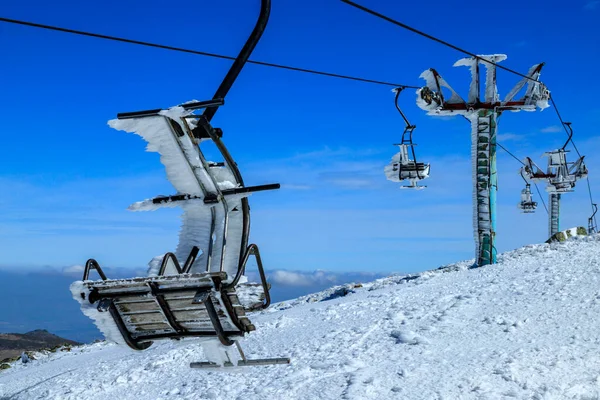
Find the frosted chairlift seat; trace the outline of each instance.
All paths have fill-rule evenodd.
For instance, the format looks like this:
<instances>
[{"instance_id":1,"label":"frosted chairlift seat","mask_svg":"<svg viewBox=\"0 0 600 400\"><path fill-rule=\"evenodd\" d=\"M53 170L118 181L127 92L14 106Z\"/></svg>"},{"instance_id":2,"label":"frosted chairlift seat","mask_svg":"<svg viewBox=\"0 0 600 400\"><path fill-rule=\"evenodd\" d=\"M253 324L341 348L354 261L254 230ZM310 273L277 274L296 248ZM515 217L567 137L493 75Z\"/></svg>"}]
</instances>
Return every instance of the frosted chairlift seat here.
<instances>
[{"instance_id":1,"label":"frosted chairlift seat","mask_svg":"<svg viewBox=\"0 0 600 400\"><path fill-rule=\"evenodd\" d=\"M518 207L523 213L534 213L537 207L537 202L533 201L530 186L528 183L525 188L521 191L521 200Z\"/></svg>"},{"instance_id":2,"label":"frosted chairlift seat","mask_svg":"<svg viewBox=\"0 0 600 400\"><path fill-rule=\"evenodd\" d=\"M107 336L136 350L144 350L157 340L193 337L216 341L226 347L235 344L242 359L232 359L230 350L222 350L227 359L222 365L214 361L191 363L190 367L203 368L277 364L288 364L290 358L247 359L237 341L255 329L245 312L267 308L270 302L269 289L258 248L255 244L248 244L250 225L250 209L247 198L250 193L279 188L279 184L244 186L240 171L221 139L222 131L214 127L201 115L193 114L194 110L223 104L222 99L189 103L167 110L153 110L119 114L118 119L110 122L112 127L141 135L149 144L148 149L159 152L169 179L179 193L171 196L161 196L136 203L129 208L134 211L147 211L165 207L181 206L184 210L183 223L176 253L166 253L159 267L152 266L148 277L125 279L108 279L94 258L87 261L82 280L71 284L72 295L80 302L83 312L95 321ZM250 256L255 256L261 283L245 283L241 280ZM202 141L212 141L223 157L224 162L209 162L199 147ZM102 280L91 281L88 274L95 269ZM187 256L182 267L177 259Z\"/></svg>"},{"instance_id":3,"label":"frosted chairlift seat","mask_svg":"<svg viewBox=\"0 0 600 400\"><path fill-rule=\"evenodd\" d=\"M80 302L96 308L99 313L108 313L112 318L125 343L134 350L142 350L148 348L155 340L194 337L217 338L223 345L228 346L255 328L246 315L247 311L266 308L270 301L268 286L262 270L262 263L258 261L262 279L263 302L249 306L241 304L234 285L226 283L228 275L224 272L189 273L189 269L199 250L195 247L182 268L173 254L168 252L165 256L158 276L127 279L108 279L94 258L87 261L82 281L75 282L72 291L79 290ZM174 275L164 275L168 262L174 263L179 273ZM102 279L94 281L89 280L90 270L96 270ZM255 245L251 245L248 254L254 254L259 256Z\"/></svg>"},{"instance_id":4,"label":"frosted chairlift seat","mask_svg":"<svg viewBox=\"0 0 600 400\"><path fill-rule=\"evenodd\" d=\"M427 186L418 185L418 182L429 177L430 163L417 162L417 159L414 147L416 145L413 141L413 133L417 125L412 125L406 116L402 111L398 103L399 96L406 87L401 86L394 89L395 95L395 106L405 123L405 127L402 136L401 142L398 144L400 151L392 157L392 161L384 168L384 172L388 180L395 182L409 181L409 186L401 186L402 189L423 189ZM409 150L412 155L412 160L409 155Z\"/></svg>"},{"instance_id":5,"label":"frosted chairlift seat","mask_svg":"<svg viewBox=\"0 0 600 400\"><path fill-rule=\"evenodd\" d=\"M425 187L418 185L418 182L429 177L430 169L430 163L416 162L409 157L408 148L413 146L416 144L398 144L401 151L392 157L392 162L385 168L385 172L388 179L395 182L410 181L410 186L402 186L402 188L408 188L421 189Z\"/></svg>"}]
</instances>

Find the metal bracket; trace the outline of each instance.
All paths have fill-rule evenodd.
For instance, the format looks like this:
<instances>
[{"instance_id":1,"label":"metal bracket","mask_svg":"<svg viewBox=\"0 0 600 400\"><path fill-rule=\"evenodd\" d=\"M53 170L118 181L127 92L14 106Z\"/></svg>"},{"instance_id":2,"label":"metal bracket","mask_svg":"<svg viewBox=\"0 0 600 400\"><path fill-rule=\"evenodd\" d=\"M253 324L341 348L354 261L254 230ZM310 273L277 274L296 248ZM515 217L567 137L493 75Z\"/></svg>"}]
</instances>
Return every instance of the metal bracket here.
<instances>
[{"instance_id":1,"label":"metal bracket","mask_svg":"<svg viewBox=\"0 0 600 400\"><path fill-rule=\"evenodd\" d=\"M210 369L214 369L218 368L225 367L229 368L237 366L254 366L277 365L286 365L291 363L290 358L276 358L254 359L247 359L245 355L240 346L238 341L235 341L236 346L240 354L241 358L235 365L229 361L225 362L222 366L219 364L212 362L194 362L190 363L190 368Z\"/></svg>"},{"instance_id":2,"label":"metal bracket","mask_svg":"<svg viewBox=\"0 0 600 400\"><path fill-rule=\"evenodd\" d=\"M84 281L88 280L90 271L93 269L95 269L102 280L107 280L107 278L100 266L98 262L94 259L89 259L86 263L84 271L82 280Z\"/></svg>"}]
</instances>

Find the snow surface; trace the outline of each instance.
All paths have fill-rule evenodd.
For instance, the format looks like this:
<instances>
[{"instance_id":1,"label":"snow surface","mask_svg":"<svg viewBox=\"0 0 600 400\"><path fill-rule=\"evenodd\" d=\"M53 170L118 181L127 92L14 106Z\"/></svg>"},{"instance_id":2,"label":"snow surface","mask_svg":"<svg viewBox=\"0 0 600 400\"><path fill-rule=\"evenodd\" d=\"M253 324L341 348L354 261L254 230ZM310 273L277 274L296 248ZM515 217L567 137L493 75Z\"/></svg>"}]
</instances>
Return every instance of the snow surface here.
<instances>
[{"instance_id":1,"label":"snow surface","mask_svg":"<svg viewBox=\"0 0 600 400\"><path fill-rule=\"evenodd\" d=\"M116 344L98 343L75 348L71 351L35 355L36 360L26 364L18 362L0 373L0 398L21 399L240 399L596 399L600 398L600 334L597 323L600 312L600 236L576 238L563 243L533 245L500 255L498 264L470 270L471 260L412 276L393 276L357 287L346 285L273 306L266 311L250 316L258 329L240 342L249 358L291 356L292 364L288 366L242 367L227 372L190 369L188 363L205 360L205 356L196 341L188 340L160 343L143 352L134 352Z\"/></svg>"}]
</instances>

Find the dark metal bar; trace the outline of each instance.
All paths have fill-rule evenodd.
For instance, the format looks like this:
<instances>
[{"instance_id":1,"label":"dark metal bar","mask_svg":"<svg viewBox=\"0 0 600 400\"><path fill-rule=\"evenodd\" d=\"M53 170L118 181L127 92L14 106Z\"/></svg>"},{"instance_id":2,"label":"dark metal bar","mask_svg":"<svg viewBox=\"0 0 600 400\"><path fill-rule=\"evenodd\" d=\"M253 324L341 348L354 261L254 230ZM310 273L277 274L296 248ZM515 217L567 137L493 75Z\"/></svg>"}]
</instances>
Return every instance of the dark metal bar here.
<instances>
[{"instance_id":1,"label":"dark metal bar","mask_svg":"<svg viewBox=\"0 0 600 400\"><path fill-rule=\"evenodd\" d=\"M163 110L162 108L158 108L158 109L147 110L131 112L118 113L117 115L117 119L123 119L140 118L153 116L157 116Z\"/></svg>"},{"instance_id":2,"label":"dark metal bar","mask_svg":"<svg viewBox=\"0 0 600 400\"><path fill-rule=\"evenodd\" d=\"M260 254L258 247L256 244L253 245L254 249L253 253L256 259L258 268L265 297L265 300L262 306L262 309L266 309L270 304L271 301L269 289Z\"/></svg>"},{"instance_id":3,"label":"dark metal bar","mask_svg":"<svg viewBox=\"0 0 600 400\"><path fill-rule=\"evenodd\" d=\"M187 194L178 194L180 195L176 195L161 197L159 197L152 199L152 203L155 204L160 204L170 202L187 200L196 199L201 199L203 198L198 196Z\"/></svg>"},{"instance_id":4,"label":"dark metal bar","mask_svg":"<svg viewBox=\"0 0 600 400\"><path fill-rule=\"evenodd\" d=\"M148 286L149 286L156 301L167 320L172 329L179 333L180 332L184 332L187 330L179 324L164 298L159 292L158 284L155 282L148 282Z\"/></svg>"},{"instance_id":5,"label":"dark metal bar","mask_svg":"<svg viewBox=\"0 0 600 400\"><path fill-rule=\"evenodd\" d=\"M249 332L246 325L243 325L237 315L232 305L231 300L228 295L226 287L220 288L221 298L221 302L225 309L227 314L230 318L234 325L241 331L245 332Z\"/></svg>"},{"instance_id":6,"label":"dark metal bar","mask_svg":"<svg viewBox=\"0 0 600 400\"><path fill-rule=\"evenodd\" d=\"M178 261L176 257L173 253L169 252L167 253L166 253L162 261L159 271L158 275L160 276L164 275L169 260L173 260L173 262L176 268L178 274L182 274L182 270Z\"/></svg>"},{"instance_id":7,"label":"dark metal bar","mask_svg":"<svg viewBox=\"0 0 600 400\"><path fill-rule=\"evenodd\" d=\"M210 107L217 107L223 105L224 105L224 98L222 97L215 96L212 100L200 101L191 103L187 103L180 105L186 110L193 110L205 108Z\"/></svg>"},{"instance_id":8,"label":"dark metal bar","mask_svg":"<svg viewBox=\"0 0 600 400\"><path fill-rule=\"evenodd\" d=\"M194 362L190 363L190 368L217 368L224 367L247 366L256 366L275 365L290 364L290 358L271 358L269 359L261 359L239 360L236 366L230 362L225 362L222 366L218 364L211 362Z\"/></svg>"},{"instance_id":9,"label":"dark metal bar","mask_svg":"<svg viewBox=\"0 0 600 400\"><path fill-rule=\"evenodd\" d=\"M398 87L397 89L396 87L395 104L396 108L404 120L407 128L415 128L415 126L411 125L404 113L401 110L398 104L398 100L400 93L406 88L404 87Z\"/></svg>"},{"instance_id":10,"label":"dark metal bar","mask_svg":"<svg viewBox=\"0 0 600 400\"><path fill-rule=\"evenodd\" d=\"M211 107L215 109L219 106L224 104L224 99L216 97L212 100L202 101L190 103L179 105L187 110L193 110ZM148 117L155 116L159 115L160 112L165 110L160 108L155 109L131 112L118 113L117 116L118 119L127 119Z\"/></svg>"},{"instance_id":11,"label":"dark metal bar","mask_svg":"<svg viewBox=\"0 0 600 400\"><path fill-rule=\"evenodd\" d=\"M132 282L137 283L144 283L150 280L157 280L161 282L176 282L185 283L191 280L196 279L201 279L200 283L204 283L209 284L215 280L219 281L224 279L227 277L227 273L216 272L212 272L210 273L195 273L190 276L189 279L181 280L177 275L171 276L158 277L156 278L141 277L126 279L122 279L108 280L111 281L118 281L121 283L128 283ZM108 287L102 282L98 282L93 284L97 287L95 288L107 289ZM195 285L190 288L199 287L198 285ZM110 286L113 287L112 283Z\"/></svg>"},{"instance_id":12,"label":"dark metal bar","mask_svg":"<svg viewBox=\"0 0 600 400\"><path fill-rule=\"evenodd\" d=\"M172 333L163 333L146 335L142 334L136 334L136 338L140 340L146 341L166 339L174 339L190 337L219 337L215 331L186 331L188 332ZM243 333L240 331L223 331L224 335L228 337L233 336L237 336L242 337Z\"/></svg>"},{"instance_id":13,"label":"dark metal bar","mask_svg":"<svg viewBox=\"0 0 600 400\"><path fill-rule=\"evenodd\" d=\"M107 280L107 278L100 266L98 262L94 259L89 259L86 263L83 275L83 279L82 280L84 281L88 280L89 276L90 270L95 269L101 278L103 280Z\"/></svg>"},{"instance_id":14,"label":"dark metal bar","mask_svg":"<svg viewBox=\"0 0 600 400\"><path fill-rule=\"evenodd\" d=\"M109 313L110 313L127 345L131 348L139 351L144 350L151 346L154 342L146 342L142 343L138 340L132 337L114 304L111 302L109 309Z\"/></svg>"},{"instance_id":15,"label":"dark metal bar","mask_svg":"<svg viewBox=\"0 0 600 400\"><path fill-rule=\"evenodd\" d=\"M266 185L261 185L245 187L228 189L222 190L222 193L224 196L245 193L257 192L259 191L279 189L281 184L264 184Z\"/></svg>"},{"instance_id":16,"label":"dark metal bar","mask_svg":"<svg viewBox=\"0 0 600 400\"><path fill-rule=\"evenodd\" d=\"M224 98L233 84L261 37L267 24L270 14L271 0L261 0L261 10L256 24L254 28L242 49L213 97L214 98ZM218 108L216 107L208 107L203 114L210 123Z\"/></svg>"},{"instance_id":17,"label":"dark metal bar","mask_svg":"<svg viewBox=\"0 0 600 400\"><path fill-rule=\"evenodd\" d=\"M568 138L566 142L564 144L562 148L563 151L572 139L573 134L573 130L571 126L572 123L570 122L563 122L563 126L567 129L568 129Z\"/></svg>"},{"instance_id":18,"label":"dark metal bar","mask_svg":"<svg viewBox=\"0 0 600 400\"><path fill-rule=\"evenodd\" d=\"M147 295L152 293L149 289L143 288L138 289L140 290L130 290L117 292L107 293L99 293L97 297L106 298L118 298L127 296L142 296ZM159 294L175 293L180 292L183 290L187 290L192 291L200 289L209 289L211 286L200 286L202 287L195 286L183 287L185 288L180 287L162 288L157 289Z\"/></svg>"},{"instance_id":19,"label":"dark metal bar","mask_svg":"<svg viewBox=\"0 0 600 400\"><path fill-rule=\"evenodd\" d=\"M190 270L199 252L199 248L197 246L193 246L193 247L182 269L182 273L189 273Z\"/></svg>"},{"instance_id":20,"label":"dark metal bar","mask_svg":"<svg viewBox=\"0 0 600 400\"><path fill-rule=\"evenodd\" d=\"M278 189L280 188L280 184L264 184L266 185L261 185L237 188L227 189L220 191L223 196L262 191ZM202 199L202 197L188 194L178 194L180 195L165 196L152 199L152 204L159 204L171 202ZM219 200L218 195L213 193L208 193L204 198L204 203L207 204L217 203Z\"/></svg>"},{"instance_id":21,"label":"dark metal bar","mask_svg":"<svg viewBox=\"0 0 600 400\"><path fill-rule=\"evenodd\" d=\"M221 324L220 320L213 303L212 302L212 298L209 291L204 297L203 302L205 306L214 329L221 343L226 346L230 346L234 344L234 341L230 340L225 333Z\"/></svg>"},{"instance_id":22,"label":"dark metal bar","mask_svg":"<svg viewBox=\"0 0 600 400\"><path fill-rule=\"evenodd\" d=\"M236 286L242 274L244 273L246 264L250 256L250 255L254 255L256 259L258 269L265 296L265 302L261 305L260 309L265 309L269 306L271 301L269 289L260 254L257 244L250 244L245 253L241 264L239 268L235 277L230 284L224 286L223 290L227 290Z\"/></svg>"}]
</instances>

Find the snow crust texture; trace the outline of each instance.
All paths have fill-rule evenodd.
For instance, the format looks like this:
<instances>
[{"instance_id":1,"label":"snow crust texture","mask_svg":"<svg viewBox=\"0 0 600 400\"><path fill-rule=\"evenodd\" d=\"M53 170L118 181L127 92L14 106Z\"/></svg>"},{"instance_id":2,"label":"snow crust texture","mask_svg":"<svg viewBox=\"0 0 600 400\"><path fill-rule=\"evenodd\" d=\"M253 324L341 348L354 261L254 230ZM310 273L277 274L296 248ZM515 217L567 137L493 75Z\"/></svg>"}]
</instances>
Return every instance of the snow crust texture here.
<instances>
[{"instance_id":1,"label":"snow crust texture","mask_svg":"<svg viewBox=\"0 0 600 400\"><path fill-rule=\"evenodd\" d=\"M104 343L83 346L72 351L40 356L28 364L13 363L11 368L0 372L0 399L23 399L244 399L587 399L600 399L600 331L597 320L600 313L600 235L558 243L533 245L500 255L498 264L470 270L471 260L412 276L394 276L361 285L347 285L274 306L251 317L258 329L241 342L248 358L291 356L293 364L286 366L244 367L221 371L189 369L188 363L205 359L201 346L194 340L160 343L143 352L133 352L122 346Z\"/></svg>"}]
</instances>

